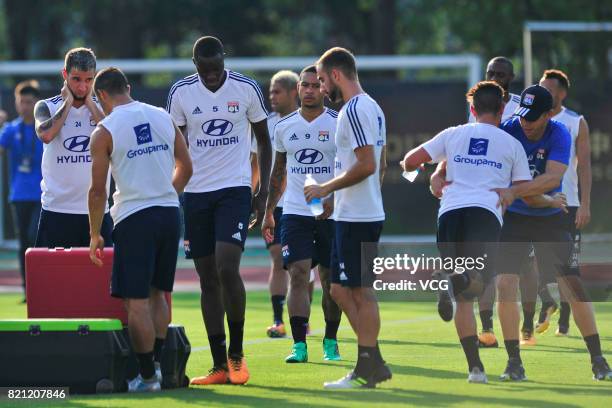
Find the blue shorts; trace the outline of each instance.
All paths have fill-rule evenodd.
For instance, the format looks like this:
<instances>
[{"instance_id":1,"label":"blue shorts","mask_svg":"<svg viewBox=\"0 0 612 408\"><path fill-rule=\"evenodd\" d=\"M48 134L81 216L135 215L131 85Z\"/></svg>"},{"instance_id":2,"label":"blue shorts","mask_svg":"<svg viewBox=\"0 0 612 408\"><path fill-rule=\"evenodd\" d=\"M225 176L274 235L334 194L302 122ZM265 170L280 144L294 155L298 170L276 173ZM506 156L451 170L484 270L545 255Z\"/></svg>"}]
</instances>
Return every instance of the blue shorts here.
<instances>
[{"instance_id":1,"label":"blue shorts","mask_svg":"<svg viewBox=\"0 0 612 408\"><path fill-rule=\"evenodd\" d=\"M281 207L276 207L273 213L274 223L275 221L274 238L270 243L266 242L266 248L268 249L274 245L280 245L281 243L282 216L283 208Z\"/></svg>"},{"instance_id":2,"label":"blue shorts","mask_svg":"<svg viewBox=\"0 0 612 408\"><path fill-rule=\"evenodd\" d=\"M184 238L186 258L199 258L214 255L216 242L225 242L237 245L244 249L244 244L247 236L249 220L251 209L251 187L232 187L204 193L184 193L185 240Z\"/></svg>"},{"instance_id":3,"label":"blue shorts","mask_svg":"<svg viewBox=\"0 0 612 408\"><path fill-rule=\"evenodd\" d=\"M151 287L167 292L171 292L173 288L177 260L180 235L180 223L178 207L166 207L154 206L139 211L130 215L118 223L112 233L115 244L111 285L111 295L120 298L144 299L149 297Z\"/></svg>"},{"instance_id":4,"label":"blue shorts","mask_svg":"<svg viewBox=\"0 0 612 408\"><path fill-rule=\"evenodd\" d=\"M283 266L286 270L289 264L301 260L312 259L312 268L318 264L329 269L330 265L331 247L334 234L334 221L329 219L325 220L317 220L311 216L305 216L289 214L284 214L281 218L282 227L281 236L282 253L283 259Z\"/></svg>"},{"instance_id":5,"label":"blue shorts","mask_svg":"<svg viewBox=\"0 0 612 408\"><path fill-rule=\"evenodd\" d=\"M40 215L35 246L40 247L54 248L59 247L67 248L76 247L89 247L90 243L90 235L89 218L88 214L74 214L54 212L42 209ZM106 213L103 218L100 232L105 242L105 246L109 247L113 246L112 234L113 224L110 214Z\"/></svg>"},{"instance_id":6,"label":"blue shorts","mask_svg":"<svg viewBox=\"0 0 612 408\"><path fill-rule=\"evenodd\" d=\"M375 275L373 272L373 260L377 256L376 251L372 250L363 253L363 269L362 266L362 243L378 243L383 225L383 221L365 222L353 222L335 221L335 237L332 244L331 261L331 282L342 285L344 287L371 287L375 279Z\"/></svg>"}]
</instances>

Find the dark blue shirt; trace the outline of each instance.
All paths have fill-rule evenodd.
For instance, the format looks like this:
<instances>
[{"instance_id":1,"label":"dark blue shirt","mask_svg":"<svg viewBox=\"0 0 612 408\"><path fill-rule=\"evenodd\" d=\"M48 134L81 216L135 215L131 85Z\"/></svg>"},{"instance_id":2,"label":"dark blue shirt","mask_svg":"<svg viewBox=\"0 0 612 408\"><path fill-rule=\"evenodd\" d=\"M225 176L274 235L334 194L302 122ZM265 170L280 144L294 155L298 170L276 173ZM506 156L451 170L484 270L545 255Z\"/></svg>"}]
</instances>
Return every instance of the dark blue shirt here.
<instances>
[{"instance_id":1,"label":"dark blue shirt","mask_svg":"<svg viewBox=\"0 0 612 408\"><path fill-rule=\"evenodd\" d=\"M568 165L569 164L571 143L571 136L565 125L554 120L549 121L542 137L536 141L532 141L527 138L523 131L518 116L508 120L501 125L501 128L514 137L521 143L526 153L531 173L533 178L545 173L547 161L552 160ZM525 215L545 216L555 214L562 210L555 208L531 208L521 199L515 201L508 209L509 211ZM546 193L550 195L561 191L561 183L556 188Z\"/></svg>"},{"instance_id":2,"label":"dark blue shirt","mask_svg":"<svg viewBox=\"0 0 612 408\"><path fill-rule=\"evenodd\" d=\"M20 201L40 201L41 197L41 189L40 185L42 178L41 166L43 150L43 143L36 137L34 125L26 125L20 117L9 123L2 129L0 136L0 145L8 152L11 181L11 189L9 199L11 202Z\"/></svg>"}]
</instances>

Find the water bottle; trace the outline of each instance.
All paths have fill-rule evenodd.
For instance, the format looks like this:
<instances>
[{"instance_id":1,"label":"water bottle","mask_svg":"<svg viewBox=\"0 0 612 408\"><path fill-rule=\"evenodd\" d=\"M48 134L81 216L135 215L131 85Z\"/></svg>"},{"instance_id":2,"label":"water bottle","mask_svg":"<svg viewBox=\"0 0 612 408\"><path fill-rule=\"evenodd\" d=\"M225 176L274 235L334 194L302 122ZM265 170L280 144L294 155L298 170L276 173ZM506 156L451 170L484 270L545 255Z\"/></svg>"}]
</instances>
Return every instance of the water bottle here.
<instances>
[{"instance_id":1,"label":"water bottle","mask_svg":"<svg viewBox=\"0 0 612 408\"><path fill-rule=\"evenodd\" d=\"M416 168L418 169L409 172L407 171L403 171L402 176L410 182L414 182L414 181L418 175L420 170L420 168Z\"/></svg>"},{"instance_id":2,"label":"water bottle","mask_svg":"<svg viewBox=\"0 0 612 408\"><path fill-rule=\"evenodd\" d=\"M322 202L320 198L314 198L308 203L311 213L315 216L319 216L324 212ZM315 185L318 183L314 179L311 174L307 174L304 184L305 188L307 186Z\"/></svg>"}]
</instances>

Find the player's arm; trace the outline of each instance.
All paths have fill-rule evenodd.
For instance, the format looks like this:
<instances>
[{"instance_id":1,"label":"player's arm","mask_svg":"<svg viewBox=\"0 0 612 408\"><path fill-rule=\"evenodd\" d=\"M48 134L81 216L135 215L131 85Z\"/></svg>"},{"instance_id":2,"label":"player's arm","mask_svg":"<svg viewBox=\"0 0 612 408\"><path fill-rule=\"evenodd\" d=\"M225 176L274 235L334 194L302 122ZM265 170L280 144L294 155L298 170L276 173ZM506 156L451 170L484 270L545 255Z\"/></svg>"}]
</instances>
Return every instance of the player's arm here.
<instances>
[{"instance_id":1,"label":"player's arm","mask_svg":"<svg viewBox=\"0 0 612 408\"><path fill-rule=\"evenodd\" d=\"M251 185L252 193L255 193L257 191L259 182L259 168L258 164L257 155L255 152L251 152L250 156L251 170Z\"/></svg>"},{"instance_id":2,"label":"player's arm","mask_svg":"<svg viewBox=\"0 0 612 408\"><path fill-rule=\"evenodd\" d=\"M62 128L65 122L72 104L72 98L71 95L69 100L64 100L62 104L55 114L52 116L48 107L44 100L41 100L37 102L34 109L35 125L36 134L41 141L46 144L50 143L55 138Z\"/></svg>"},{"instance_id":3,"label":"player's arm","mask_svg":"<svg viewBox=\"0 0 612 408\"><path fill-rule=\"evenodd\" d=\"M256 194L253 201L253 205L256 217L254 222L250 226L251 228L261 222L264 216L267 197L268 198L271 167L272 148L267 123L267 119L263 120L252 124L253 131L257 142L257 153L259 168L259 190Z\"/></svg>"},{"instance_id":4,"label":"player's arm","mask_svg":"<svg viewBox=\"0 0 612 408\"><path fill-rule=\"evenodd\" d=\"M534 198L525 198L530 197L539 196L558 187L568 166L555 160L547 160L545 173L530 181L514 182L510 188L493 189L500 197L498 205L505 209L509 206L517 199L523 199L531 206L529 200L533 200ZM542 198L542 197L534 199L540 201L531 201L536 204L541 202Z\"/></svg>"},{"instance_id":5,"label":"player's arm","mask_svg":"<svg viewBox=\"0 0 612 408\"><path fill-rule=\"evenodd\" d=\"M381 188L382 186L387 167L387 147L388 146L384 145L382 147L380 161L379 176L380 182Z\"/></svg>"},{"instance_id":6,"label":"player's arm","mask_svg":"<svg viewBox=\"0 0 612 408\"><path fill-rule=\"evenodd\" d=\"M104 240L101 235L100 231L106 207L107 195L106 185L110 163L110 157L112 150L112 138L110 132L102 126L97 126L95 130L92 132L90 144L90 152L92 163L92 178L88 196L89 219L90 229L90 258L93 263L102 267L102 253L104 246ZM98 256L98 250L101 250Z\"/></svg>"},{"instance_id":7,"label":"player's arm","mask_svg":"<svg viewBox=\"0 0 612 408\"><path fill-rule=\"evenodd\" d=\"M175 134L174 150L175 166L172 182L173 186L178 194L182 193L193 173L193 168L192 163L186 143L182 133L178 127L174 124Z\"/></svg>"},{"instance_id":8,"label":"player's arm","mask_svg":"<svg viewBox=\"0 0 612 408\"><path fill-rule=\"evenodd\" d=\"M273 213L286 187L286 178L287 174L286 169L287 156L286 152L276 151L274 166L270 177L269 186L269 191L266 203L266 207L262 225L262 235L267 242L272 242L274 238L274 231L275 225Z\"/></svg>"},{"instance_id":9,"label":"player's arm","mask_svg":"<svg viewBox=\"0 0 612 408\"><path fill-rule=\"evenodd\" d=\"M286 172L287 155L286 152L281 152L277 151L276 153L274 165L270 178L269 185L269 191L266 206L266 213L272 214L278 203L286 187L287 170Z\"/></svg>"},{"instance_id":10,"label":"player's arm","mask_svg":"<svg viewBox=\"0 0 612 408\"><path fill-rule=\"evenodd\" d=\"M538 176L530 182L517 184L510 187L515 198L521 198L543 194L560 186L564 174L567 168L566 164L553 160L547 160L545 173Z\"/></svg>"},{"instance_id":11,"label":"player's arm","mask_svg":"<svg viewBox=\"0 0 612 408\"><path fill-rule=\"evenodd\" d=\"M551 196L551 195L544 194L535 196L524 197L522 200L529 206L533 208L559 208L566 212L567 212L567 200L565 194L560 192Z\"/></svg>"},{"instance_id":12,"label":"player's arm","mask_svg":"<svg viewBox=\"0 0 612 408\"><path fill-rule=\"evenodd\" d=\"M178 126L179 129L181 133L184 138L187 148L189 145L187 126L186 125L184 126Z\"/></svg>"},{"instance_id":13,"label":"player's arm","mask_svg":"<svg viewBox=\"0 0 612 408\"><path fill-rule=\"evenodd\" d=\"M590 135L588 124L584 118L580 118L579 131L576 141L577 169L578 179L580 190L580 205L576 213L576 227L580 229L587 225L590 221L591 216L590 211L590 204L592 181L591 158Z\"/></svg>"},{"instance_id":14,"label":"player's arm","mask_svg":"<svg viewBox=\"0 0 612 408\"><path fill-rule=\"evenodd\" d=\"M425 163L429 163L432 159L430 155L423 147L420 146L414 149L413 149L406 154L403 161L400 164L404 171L410 172L415 170L421 167Z\"/></svg>"},{"instance_id":15,"label":"player's arm","mask_svg":"<svg viewBox=\"0 0 612 408\"><path fill-rule=\"evenodd\" d=\"M96 124L100 122L105 116L103 112L93 100L93 86L92 86L89 93L85 99L85 105L92 115L92 119Z\"/></svg>"},{"instance_id":16,"label":"player's arm","mask_svg":"<svg viewBox=\"0 0 612 408\"><path fill-rule=\"evenodd\" d=\"M322 198L338 190L346 188L356 184L364 180L376 172L376 163L374 145L365 145L360 147L355 148L354 152L356 156L356 162L344 173L336 177L321 185L313 185L304 187L304 192L307 203L314 198Z\"/></svg>"}]
</instances>

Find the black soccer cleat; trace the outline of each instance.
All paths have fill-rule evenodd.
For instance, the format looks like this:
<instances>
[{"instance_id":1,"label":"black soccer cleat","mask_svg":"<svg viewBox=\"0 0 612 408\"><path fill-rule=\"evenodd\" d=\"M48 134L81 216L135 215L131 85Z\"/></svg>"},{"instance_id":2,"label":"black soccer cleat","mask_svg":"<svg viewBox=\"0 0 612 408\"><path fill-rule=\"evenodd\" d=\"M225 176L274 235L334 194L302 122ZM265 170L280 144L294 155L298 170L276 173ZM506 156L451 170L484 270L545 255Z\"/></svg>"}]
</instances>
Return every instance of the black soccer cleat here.
<instances>
[{"instance_id":1,"label":"black soccer cleat","mask_svg":"<svg viewBox=\"0 0 612 408\"><path fill-rule=\"evenodd\" d=\"M607 380L612 380L612 370L603 356L599 356L592 359L592 365L593 379L598 381Z\"/></svg>"},{"instance_id":2,"label":"black soccer cleat","mask_svg":"<svg viewBox=\"0 0 612 408\"><path fill-rule=\"evenodd\" d=\"M508 361L507 366L504 372L500 377L500 380L505 381L523 381L527 379L524 368L520 359L514 358L510 358Z\"/></svg>"},{"instance_id":3,"label":"black soccer cleat","mask_svg":"<svg viewBox=\"0 0 612 408\"><path fill-rule=\"evenodd\" d=\"M383 363L376 368L373 374L370 379L370 382L377 384L391 379L392 378L392 374L389 368L386 364Z\"/></svg>"}]
</instances>

